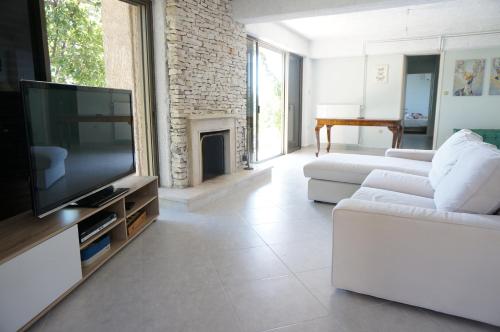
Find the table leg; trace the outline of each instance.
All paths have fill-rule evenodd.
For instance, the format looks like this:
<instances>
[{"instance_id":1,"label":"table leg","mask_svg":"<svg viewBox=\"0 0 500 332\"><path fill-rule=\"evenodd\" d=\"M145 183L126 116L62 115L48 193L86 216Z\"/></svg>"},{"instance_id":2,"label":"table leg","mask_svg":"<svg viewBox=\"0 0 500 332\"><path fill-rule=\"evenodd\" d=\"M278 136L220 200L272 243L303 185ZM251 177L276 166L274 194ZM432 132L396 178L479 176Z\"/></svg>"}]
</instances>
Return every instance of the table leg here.
<instances>
[{"instance_id":1,"label":"table leg","mask_svg":"<svg viewBox=\"0 0 500 332\"><path fill-rule=\"evenodd\" d=\"M325 126L327 127L327 143L328 141L327 148L327 153L331 152L330 151L331 143L331 130L332 126L330 125Z\"/></svg>"},{"instance_id":2,"label":"table leg","mask_svg":"<svg viewBox=\"0 0 500 332\"><path fill-rule=\"evenodd\" d=\"M389 126L388 129L392 132L393 136L392 144L392 148L396 148L397 147L399 134L398 126Z\"/></svg>"},{"instance_id":3,"label":"table leg","mask_svg":"<svg viewBox=\"0 0 500 332\"><path fill-rule=\"evenodd\" d=\"M398 139L396 147L399 148L400 148L400 147L402 143L403 128L402 125L398 125Z\"/></svg>"},{"instance_id":4,"label":"table leg","mask_svg":"<svg viewBox=\"0 0 500 332\"><path fill-rule=\"evenodd\" d=\"M317 148L316 157L318 157L320 150L320 128L321 130L322 126L316 126L315 129L316 138Z\"/></svg>"}]
</instances>

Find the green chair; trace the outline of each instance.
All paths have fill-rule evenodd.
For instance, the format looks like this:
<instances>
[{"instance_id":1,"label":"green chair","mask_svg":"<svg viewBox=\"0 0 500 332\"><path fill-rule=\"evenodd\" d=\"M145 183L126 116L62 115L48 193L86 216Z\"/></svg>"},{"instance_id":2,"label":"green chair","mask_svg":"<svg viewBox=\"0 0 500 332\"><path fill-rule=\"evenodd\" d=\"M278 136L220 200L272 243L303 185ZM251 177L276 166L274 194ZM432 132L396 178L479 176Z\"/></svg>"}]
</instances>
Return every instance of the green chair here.
<instances>
[{"instance_id":1,"label":"green chair","mask_svg":"<svg viewBox=\"0 0 500 332\"><path fill-rule=\"evenodd\" d=\"M483 137L483 141L487 143L492 144L496 146L500 149L500 129L470 129L474 132L478 134ZM454 129L454 132L456 132L460 130L461 129Z\"/></svg>"}]
</instances>

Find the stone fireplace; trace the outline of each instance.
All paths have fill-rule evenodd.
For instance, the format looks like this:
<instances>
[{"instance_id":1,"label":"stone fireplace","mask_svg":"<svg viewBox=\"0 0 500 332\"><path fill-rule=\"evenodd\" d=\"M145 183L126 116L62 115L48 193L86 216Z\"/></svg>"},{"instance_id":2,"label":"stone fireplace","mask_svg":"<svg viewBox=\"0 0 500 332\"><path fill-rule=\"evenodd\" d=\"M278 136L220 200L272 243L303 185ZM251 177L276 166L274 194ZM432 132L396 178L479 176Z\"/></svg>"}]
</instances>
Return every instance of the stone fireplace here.
<instances>
[{"instance_id":1,"label":"stone fireplace","mask_svg":"<svg viewBox=\"0 0 500 332\"><path fill-rule=\"evenodd\" d=\"M189 172L189 185L195 186L200 184L209 177L209 178L224 174L230 174L236 171L236 119L233 115L227 114L206 114L204 115L193 115L188 117L188 126L189 136L188 145L190 153ZM208 166L206 157L204 160L204 147L211 150L212 164ZM223 149L216 152L218 146ZM223 171L220 170L222 164Z\"/></svg>"},{"instance_id":2,"label":"stone fireplace","mask_svg":"<svg viewBox=\"0 0 500 332\"><path fill-rule=\"evenodd\" d=\"M229 150L229 161L225 163L225 174L232 173L238 168L243 168L242 156L245 152L244 128L246 127L246 94L247 36L243 25L232 19L231 0L192 0L188 1L166 0L166 51L168 71L169 132L169 186L176 188L184 188L201 184L203 177L200 138L200 133L212 131L229 130L229 136L225 143Z\"/></svg>"}]
</instances>

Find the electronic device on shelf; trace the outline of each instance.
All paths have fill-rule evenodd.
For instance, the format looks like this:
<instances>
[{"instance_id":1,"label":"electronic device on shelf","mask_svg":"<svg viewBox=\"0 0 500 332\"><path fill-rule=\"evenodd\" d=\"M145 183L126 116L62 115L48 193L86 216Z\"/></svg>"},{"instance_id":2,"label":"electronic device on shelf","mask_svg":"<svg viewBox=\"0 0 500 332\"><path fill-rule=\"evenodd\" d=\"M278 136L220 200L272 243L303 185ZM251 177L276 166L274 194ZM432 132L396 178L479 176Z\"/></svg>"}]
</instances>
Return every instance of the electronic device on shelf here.
<instances>
[{"instance_id":1,"label":"electronic device on shelf","mask_svg":"<svg viewBox=\"0 0 500 332\"><path fill-rule=\"evenodd\" d=\"M81 199L73 204L79 207L85 207L96 208L101 206L105 204L115 198L129 191L129 188L114 188L113 186L109 186L101 190L96 193Z\"/></svg>"},{"instance_id":2,"label":"electronic device on shelf","mask_svg":"<svg viewBox=\"0 0 500 332\"><path fill-rule=\"evenodd\" d=\"M111 211L100 211L83 221L78 224L78 228L80 243L83 243L90 238L116 221L118 217L116 213Z\"/></svg>"},{"instance_id":3,"label":"electronic device on shelf","mask_svg":"<svg viewBox=\"0 0 500 332\"><path fill-rule=\"evenodd\" d=\"M42 217L85 197L83 201L85 205L97 206L108 200L102 197L111 194L118 195L122 192L110 193L109 185L128 175L135 173L132 97L131 91L115 89L90 87L33 81L21 81L21 88L27 135L30 169L30 181L34 213L37 217ZM88 193L102 189L94 194L95 198L85 198ZM96 202L87 203L92 200Z\"/></svg>"}]
</instances>

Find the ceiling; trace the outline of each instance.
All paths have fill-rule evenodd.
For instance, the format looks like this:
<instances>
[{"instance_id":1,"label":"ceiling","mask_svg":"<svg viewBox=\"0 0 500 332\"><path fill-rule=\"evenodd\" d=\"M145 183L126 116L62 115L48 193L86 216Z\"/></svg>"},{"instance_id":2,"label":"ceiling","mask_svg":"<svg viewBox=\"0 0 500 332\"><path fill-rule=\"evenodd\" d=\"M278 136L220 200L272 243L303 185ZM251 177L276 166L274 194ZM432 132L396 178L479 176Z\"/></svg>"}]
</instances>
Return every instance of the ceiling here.
<instances>
[{"instance_id":1,"label":"ceiling","mask_svg":"<svg viewBox=\"0 0 500 332\"><path fill-rule=\"evenodd\" d=\"M281 21L284 26L311 41L330 39L362 39L366 40L406 38L448 34L454 34L500 30L500 0L452 0L438 3L358 12L296 19Z\"/></svg>"}]
</instances>

